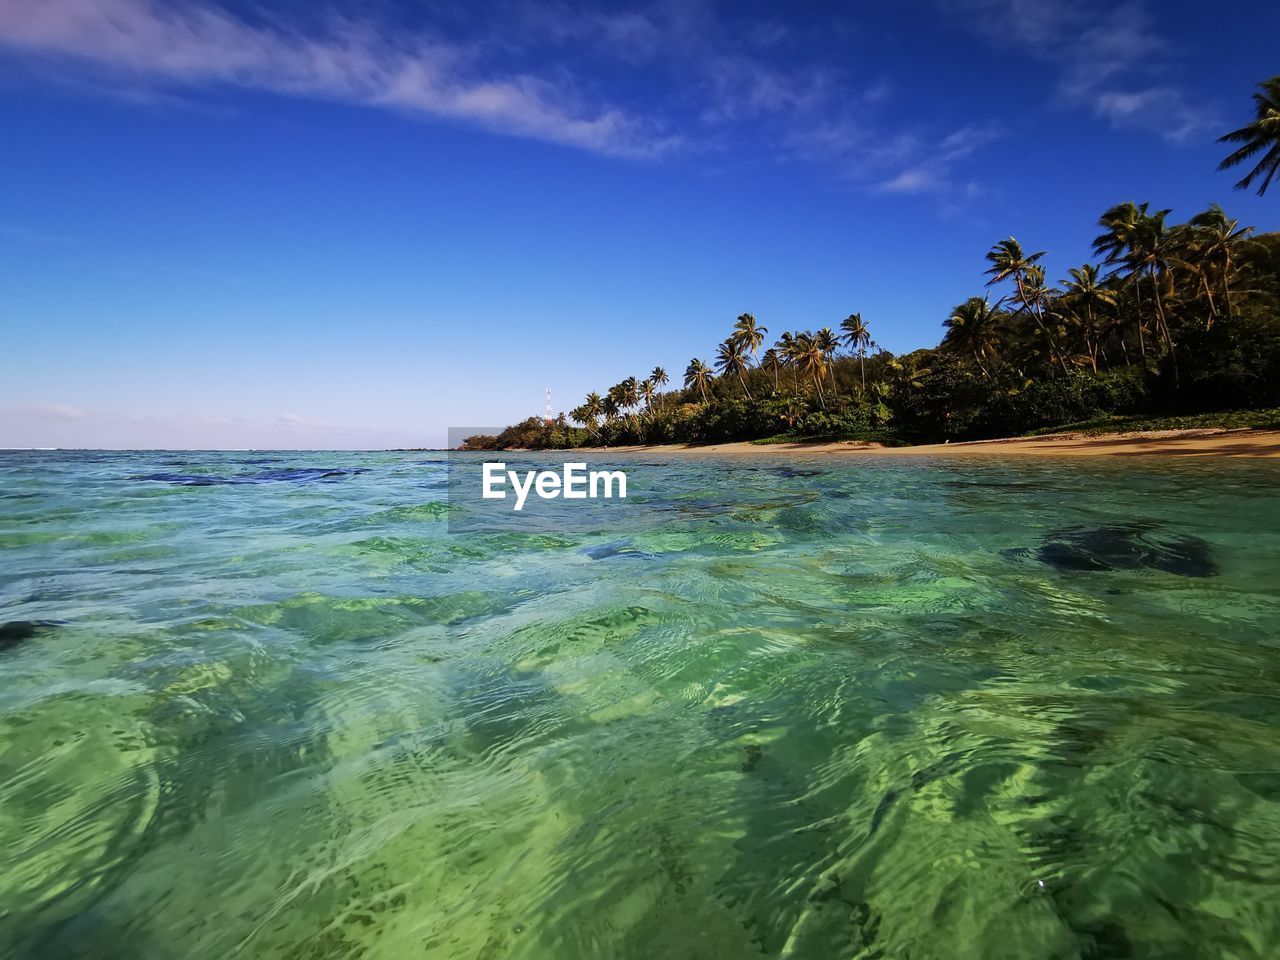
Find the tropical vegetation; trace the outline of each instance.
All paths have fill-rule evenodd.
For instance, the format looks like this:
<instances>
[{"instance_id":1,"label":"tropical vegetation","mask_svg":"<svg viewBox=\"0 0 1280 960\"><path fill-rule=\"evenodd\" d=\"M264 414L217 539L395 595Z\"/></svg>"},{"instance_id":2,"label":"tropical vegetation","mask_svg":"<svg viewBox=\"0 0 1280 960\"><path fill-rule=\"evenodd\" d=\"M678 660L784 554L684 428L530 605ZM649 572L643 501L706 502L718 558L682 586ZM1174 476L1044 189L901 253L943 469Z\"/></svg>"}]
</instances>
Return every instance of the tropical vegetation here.
<instances>
[{"instance_id":1,"label":"tropical vegetation","mask_svg":"<svg viewBox=\"0 0 1280 960\"><path fill-rule=\"evenodd\" d=\"M535 448L742 440L776 437L865 439L895 444L1008 436L1073 424L1169 420L1226 411L1264 410L1280 406L1280 233L1257 233L1214 204L1179 223L1147 202L1125 201L1101 213L1089 258L1053 281L1044 266L1045 251L1028 248L1013 237L996 241L985 255L984 283L939 319L944 332L939 345L895 356L872 340L871 323L856 311L831 326L781 331L767 348L769 329L751 312L739 315L709 359L691 358L680 386L667 390L668 376L660 366L643 379L630 376L549 422L535 416L492 437L473 437L467 445L480 448ZM1237 186L1265 193L1280 167L1280 76L1261 84L1254 121L1221 139L1240 146L1223 161L1223 167L1254 163Z\"/></svg>"},{"instance_id":2,"label":"tropical vegetation","mask_svg":"<svg viewBox=\"0 0 1280 960\"><path fill-rule=\"evenodd\" d=\"M1220 137L1220 142L1243 144L1223 160L1218 169L1226 169L1249 162L1259 154L1263 154L1250 171L1235 185L1240 189L1248 189L1261 177L1257 192L1264 195L1280 167L1280 74L1261 83L1259 92L1253 95L1255 106L1255 119L1244 127Z\"/></svg>"}]
</instances>

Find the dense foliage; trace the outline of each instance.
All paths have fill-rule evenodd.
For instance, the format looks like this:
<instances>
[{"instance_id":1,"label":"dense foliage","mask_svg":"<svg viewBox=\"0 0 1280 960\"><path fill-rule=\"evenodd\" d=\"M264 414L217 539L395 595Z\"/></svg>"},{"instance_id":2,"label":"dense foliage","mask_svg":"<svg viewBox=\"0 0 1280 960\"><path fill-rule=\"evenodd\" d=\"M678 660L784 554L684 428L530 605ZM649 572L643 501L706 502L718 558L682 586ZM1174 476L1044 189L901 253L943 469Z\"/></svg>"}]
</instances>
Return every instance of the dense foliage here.
<instances>
[{"instance_id":1,"label":"dense foliage","mask_svg":"<svg viewBox=\"0 0 1280 960\"><path fill-rule=\"evenodd\" d=\"M1092 251L1098 262L1081 264L1053 286L1041 264L1044 252L1027 251L1013 238L997 242L987 254L986 296L971 296L941 319L946 332L938 346L897 357L877 347L861 314L852 314L834 329L784 332L765 350L767 330L752 314L742 314L711 363L695 357L684 372L683 387L665 391L669 376L659 367L642 379L631 376L550 423L533 417L494 436L470 438L470 448L552 448L650 443L696 443L786 436L862 439L891 443L993 438L1113 415L1171 415L1280 406L1280 232L1256 236L1215 204L1178 225L1146 203L1123 202L1102 213ZM1239 186L1266 189L1280 159L1280 78L1272 78L1256 97L1258 120L1222 139L1243 144L1223 165L1263 157Z\"/></svg>"}]
</instances>

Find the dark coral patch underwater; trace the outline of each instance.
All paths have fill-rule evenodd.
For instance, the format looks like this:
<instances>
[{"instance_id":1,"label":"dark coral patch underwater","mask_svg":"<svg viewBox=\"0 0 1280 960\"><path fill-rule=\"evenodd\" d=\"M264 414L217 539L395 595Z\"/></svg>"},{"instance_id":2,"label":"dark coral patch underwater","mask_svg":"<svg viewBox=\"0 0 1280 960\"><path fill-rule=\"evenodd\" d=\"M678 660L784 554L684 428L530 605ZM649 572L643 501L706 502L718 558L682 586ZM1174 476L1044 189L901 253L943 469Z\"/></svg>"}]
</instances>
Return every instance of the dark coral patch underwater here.
<instances>
[{"instance_id":1,"label":"dark coral patch underwater","mask_svg":"<svg viewBox=\"0 0 1280 960\"><path fill-rule=\"evenodd\" d=\"M1187 535L1163 536L1151 534L1152 524L1134 523L1102 526L1097 528L1070 528L1046 535L1036 549L1018 548L1001 552L1008 559L1021 560L1029 557L1059 571L1072 572L1150 569L1187 577L1203 578L1217 576L1218 568L1209 546L1203 539Z\"/></svg>"},{"instance_id":2,"label":"dark coral patch underwater","mask_svg":"<svg viewBox=\"0 0 1280 960\"><path fill-rule=\"evenodd\" d=\"M293 469L275 469L252 474L215 475L211 474L190 474L161 472L129 477L133 480L167 483L183 486L204 486L258 484L284 482L301 483L336 480L367 472L366 468L338 469L316 468L297 468Z\"/></svg>"},{"instance_id":3,"label":"dark coral patch underwater","mask_svg":"<svg viewBox=\"0 0 1280 960\"><path fill-rule=\"evenodd\" d=\"M7 650L39 635L59 625L53 621L12 621L0 623L0 651Z\"/></svg>"}]
</instances>

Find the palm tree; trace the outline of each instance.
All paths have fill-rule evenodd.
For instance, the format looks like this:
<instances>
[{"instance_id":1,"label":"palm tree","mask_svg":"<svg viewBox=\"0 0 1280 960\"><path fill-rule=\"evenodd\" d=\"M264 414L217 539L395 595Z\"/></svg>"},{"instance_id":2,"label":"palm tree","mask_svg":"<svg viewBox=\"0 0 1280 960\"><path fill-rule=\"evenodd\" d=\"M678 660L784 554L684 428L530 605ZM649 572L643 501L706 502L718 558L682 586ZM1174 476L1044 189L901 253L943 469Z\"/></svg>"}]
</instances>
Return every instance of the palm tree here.
<instances>
[{"instance_id":1,"label":"palm tree","mask_svg":"<svg viewBox=\"0 0 1280 960\"><path fill-rule=\"evenodd\" d=\"M796 334L793 340L793 347L798 367L811 375L823 409L826 410L825 397L821 383L822 378L826 371L826 354L821 348L812 334L807 332Z\"/></svg>"},{"instance_id":2,"label":"palm tree","mask_svg":"<svg viewBox=\"0 0 1280 960\"><path fill-rule=\"evenodd\" d=\"M738 317L735 323L733 332L728 340L738 342L745 347L748 354L755 354L763 342L764 336L768 331L766 327L757 325L755 317L749 313L744 313Z\"/></svg>"},{"instance_id":3,"label":"palm tree","mask_svg":"<svg viewBox=\"0 0 1280 960\"><path fill-rule=\"evenodd\" d=\"M607 391L601 403L601 409L606 423L612 422L620 415L621 408L616 395L617 387L615 386Z\"/></svg>"},{"instance_id":4,"label":"palm tree","mask_svg":"<svg viewBox=\"0 0 1280 960\"><path fill-rule=\"evenodd\" d=\"M871 340L867 326L863 321L860 313L853 313L842 322L840 327L843 332L843 339L850 348L858 352L860 363L862 382L864 393L866 389L865 362L865 351Z\"/></svg>"},{"instance_id":5,"label":"palm tree","mask_svg":"<svg viewBox=\"0 0 1280 960\"><path fill-rule=\"evenodd\" d=\"M639 382L635 376L630 376L623 381L620 385L622 389L622 398L621 406L629 409L638 406L640 402L640 397Z\"/></svg>"},{"instance_id":6,"label":"palm tree","mask_svg":"<svg viewBox=\"0 0 1280 960\"><path fill-rule=\"evenodd\" d=\"M1171 267L1180 269L1198 290L1190 299L1195 299L1202 293L1208 307L1208 314L1205 320L1205 330L1210 329L1220 313L1211 280L1214 265L1206 252L1210 240L1209 231L1197 229L1189 222L1174 228L1175 238L1170 258Z\"/></svg>"},{"instance_id":7,"label":"palm tree","mask_svg":"<svg viewBox=\"0 0 1280 960\"><path fill-rule=\"evenodd\" d=\"M1128 316L1134 316L1140 339L1144 330L1144 326L1141 314L1137 311L1135 299L1128 298L1131 292L1127 279L1118 272L1114 272L1102 279L1102 286L1115 297L1116 309L1108 314L1104 314L1104 335L1114 333L1124 356L1125 366L1131 366L1131 362L1126 335L1128 331ZM1105 358L1105 346L1100 350Z\"/></svg>"},{"instance_id":8,"label":"palm tree","mask_svg":"<svg viewBox=\"0 0 1280 960\"><path fill-rule=\"evenodd\" d=\"M984 272L991 277L987 287L1009 279L1014 279L1018 294L1018 302L1031 313L1040 331L1047 337L1052 351L1057 354L1064 371L1068 372L1065 362L1061 357L1055 339L1044 323L1042 310L1028 299L1027 286L1028 273L1045 255L1044 251L1026 254L1016 239L1011 237L997 243L985 256L992 266Z\"/></svg>"},{"instance_id":9,"label":"palm tree","mask_svg":"<svg viewBox=\"0 0 1280 960\"><path fill-rule=\"evenodd\" d=\"M1254 121L1219 138L1219 142L1244 144L1220 162L1218 169L1223 170L1249 160L1259 153L1266 151L1250 172L1236 184L1236 189L1248 189L1257 178L1263 177L1256 193L1263 196L1280 168L1280 74L1258 84L1262 92L1253 94L1256 112Z\"/></svg>"},{"instance_id":10,"label":"palm tree","mask_svg":"<svg viewBox=\"0 0 1280 960\"><path fill-rule=\"evenodd\" d=\"M620 383L620 405L623 409L632 411L630 415L633 427L638 433L639 429L639 418L634 410L641 403L641 392L639 382L635 376L630 376Z\"/></svg>"},{"instance_id":11,"label":"palm tree","mask_svg":"<svg viewBox=\"0 0 1280 960\"><path fill-rule=\"evenodd\" d=\"M1167 344L1172 351L1173 345L1164 307L1164 299L1161 294L1162 280L1169 272L1170 261L1176 248L1178 238L1165 226L1165 220L1170 210L1162 210L1146 218L1139 236L1139 243L1133 250L1136 264L1145 267L1150 277L1157 317Z\"/></svg>"},{"instance_id":12,"label":"palm tree","mask_svg":"<svg viewBox=\"0 0 1280 960\"><path fill-rule=\"evenodd\" d=\"M971 297L952 311L951 315L942 325L948 329L943 341L943 346L970 352L985 378L990 376L983 362L996 347L999 312L990 306L988 298Z\"/></svg>"},{"instance_id":13,"label":"palm tree","mask_svg":"<svg viewBox=\"0 0 1280 960\"><path fill-rule=\"evenodd\" d=\"M1174 260L1180 241L1178 232L1167 227L1165 221L1171 211L1167 209L1148 213L1149 204L1127 202L1115 206L1105 212L1099 222L1106 230L1093 243L1095 252L1106 255L1106 263L1122 263L1129 267L1138 301L1139 342L1140 350L1145 353L1141 324L1141 280L1145 277L1150 283L1154 310L1158 327L1171 354L1174 348L1167 321L1161 287L1167 280L1170 263Z\"/></svg>"},{"instance_id":14,"label":"palm tree","mask_svg":"<svg viewBox=\"0 0 1280 960\"><path fill-rule=\"evenodd\" d=\"M721 344L718 350L715 364L716 368L723 375L735 374L739 379L745 398L752 399L744 379L745 371L750 368L751 361L746 341L742 339L736 339L732 336Z\"/></svg>"},{"instance_id":15,"label":"palm tree","mask_svg":"<svg viewBox=\"0 0 1280 960\"><path fill-rule=\"evenodd\" d=\"M605 401L606 420L611 420L620 416L629 407L626 382L624 381L610 387L606 393ZM609 410L613 410L610 416Z\"/></svg>"},{"instance_id":16,"label":"palm tree","mask_svg":"<svg viewBox=\"0 0 1280 960\"><path fill-rule=\"evenodd\" d=\"M1047 286L1045 268L1039 265L1034 265L1027 268L1023 277L1023 301L1026 306L1038 312L1041 317L1048 313L1054 300L1060 294L1056 289Z\"/></svg>"},{"instance_id":17,"label":"palm tree","mask_svg":"<svg viewBox=\"0 0 1280 960\"><path fill-rule=\"evenodd\" d=\"M778 354L783 365L793 366L793 391L799 390L797 376L794 372L795 362L795 344L793 334L789 332L783 332L774 347Z\"/></svg>"},{"instance_id":18,"label":"palm tree","mask_svg":"<svg viewBox=\"0 0 1280 960\"><path fill-rule=\"evenodd\" d=\"M603 411L601 398L599 394L593 391L588 394L583 404L570 414L577 421L584 424L593 434L596 429L596 421Z\"/></svg>"},{"instance_id":19,"label":"palm tree","mask_svg":"<svg viewBox=\"0 0 1280 960\"><path fill-rule=\"evenodd\" d=\"M893 413L892 409L889 405L893 392L891 385L884 381L879 381L872 384L870 394L874 401L871 406L871 414L873 425L883 427L892 419Z\"/></svg>"},{"instance_id":20,"label":"palm tree","mask_svg":"<svg viewBox=\"0 0 1280 960\"><path fill-rule=\"evenodd\" d=\"M1140 280L1140 273L1133 269L1129 259L1132 248L1139 242L1138 238L1149 204L1136 205L1130 201L1110 207L1101 217L1098 224L1106 231L1094 239L1092 246L1095 254L1102 256L1105 264L1128 264L1132 271L1129 279L1133 283L1137 306L1135 316L1140 357L1145 357L1145 339L1142 318L1142 300Z\"/></svg>"},{"instance_id":21,"label":"palm tree","mask_svg":"<svg viewBox=\"0 0 1280 960\"><path fill-rule=\"evenodd\" d=\"M780 417L787 425L789 431L794 430L796 423L802 419L807 411L806 403L794 394L783 401Z\"/></svg>"},{"instance_id":22,"label":"palm tree","mask_svg":"<svg viewBox=\"0 0 1280 960\"><path fill-rule=\"evenodd\" d=\"M649 380L653 383L655 387L660 388L668 383L668 375L662 367L658 366L653 369L650 375Z\"/></svg>"},{"instance_id":23,"label":"palm tree","mask_svg":"<svg viewBox=\"0 0 1280 960\"><path fill-rule=\"evenodd\" d=\"M1165 221L1171 211L1167 209L1148 214L1148 204L1125 203L1112 208L1104 214L1099 223L1109 230L1094 241L1095 251L1107 253L1107 262L1122 262L1129 266L1141 309L1140 280L1144 276L1149 280L1158 328L1172 357L1174 346L1167 321L1161 287L1167 280L1170 262L1174 258L1179 241L1178 234L1166 227ZM1174 362L1175 384L1177 378L1176 357Z\"/></svg>"},{"instance_id":24,"label":"palm tree","mask_svg":"<svg viewBox=\"0 0 1280 960\"><path fill-rule=\"evenodd\" d=\"M889 361L888 366L890 377L888 383L890 394L895 396L922 389L925 385L927 379L932 373L932 368L921 367L920 351Z\"/></svg>"},{"instance_id":25,"label":"palm tree","mask_svg":"<svg viewBox=\"0 0 1280 960\"><path fill-rule=\"evenodd\" d=\"M1012 278L1018 286L1020 299L1022 295L1022 279L1028 267L1037 263L1045 256L1045 251L1026 254L1017 240L1011 237L995 244L985 257L992 266L983 273L992 277L986 284L990 286L1008 279Z\"/></svg>"},{"instance_id":26,"label":"palm tree","mask_svg":"<svg viewBox=\"0 0 1280 960\"><path fill-rule=\"evenodd\" d=\"M596 421L602 411L602 402L598 393L590 392L583 403L569 412L569 417L584 426L590 434L599 439Z\"/></svg>"},{"instance_id":27,"label":"palm tree","mask_svg":"<svg viewBox=\"0 0 1280 960\"><path fill-rule=\"evenodd\" d=\"M647 378L639 384L639 391L640 395L643 399L647 412L653 413L653 399L655 395L655 386L653 380Z\"/></svg>"},{"instance_id":28,"label":"palm tree","mask_svg":"<svg viewBox=\"0 0 1280 960\"><path fill-rule=\"evenodd\" d=\"M1095 311L1103 307L1114 308L1117 302L1115 292L1103 284L1097 267L1086 263L1080 267L1068 269L1069 279L1064 280L1064 301L1071 306L1084 309L1081 326L1084 337L1085 346L1093 371L1097 372L1097 358L1099 330L1095 318Z\"/></svg>"},{"instance_id":29,"label":"palm tree","mask_svg":"<svg viewBox=\"0 0 1280 960\"><path fill-rule=\"evenodd\" d=\"M689 388L697 387L701 394L704 403L708 402L706 388L713 374L711 368L702 360L695 358L689 363L684 376L684 387Z\"/></svg>"},{"instance_id":30,"label":"palm tree","mask_svg":"<svg viewBox=\"0 0 1280 960\"><path fill-rule=\"evenodd\" d=\"M1192 217L1188 222L1198 246L1199 267L1209 299L1211 317L1206 327L1212 327L1212 313L1216 313L1205 270L1217 266L1228 322L1233 318L1233 306L1231 296L1230 283L1234 270L1234 254L1241 244L1246 242L1255 228L1239 226L1239 221L1228 217L1221 207L1215 203L1206 210Z\"/></svg>"},{"instance_id":31,"label":"palm tree","mask_svg":"<svg viewBox=\"0 0 1280 960\"><path fill-rule=\"evenodd\" d=\"M784 364L777 348L770 348L763 353L760 365L762 369L764 369L773 373L775 381L775 393L779 392L778 376Z\"/></svg>"},{"instance_id":32,"label":"palm tree","mask_svg":"<svg viewBox=\"0 0 1280 960\"><path fill-rule=\"evenodd\" d=\"M838 394L833 363L832 360L840 345L840 340L829 327L822 327L814 336L814 341L818 348L823 354L825 363L830 376L833 388L833 395Z\"/></svg>"}]
</instances>

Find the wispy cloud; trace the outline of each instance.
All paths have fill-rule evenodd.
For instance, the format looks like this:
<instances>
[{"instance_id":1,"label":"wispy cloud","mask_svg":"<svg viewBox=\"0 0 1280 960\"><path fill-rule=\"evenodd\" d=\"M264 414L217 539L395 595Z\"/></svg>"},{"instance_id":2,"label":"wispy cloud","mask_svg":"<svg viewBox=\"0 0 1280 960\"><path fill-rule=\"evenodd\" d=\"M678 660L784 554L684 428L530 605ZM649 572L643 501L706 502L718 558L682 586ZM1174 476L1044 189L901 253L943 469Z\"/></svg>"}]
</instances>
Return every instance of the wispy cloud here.
<instances>
[{"instance_id":1,"label":"wispy cloud","mask_svg":"<svg viewBox=\"0 0 1280 960\"><path fill-rule=\"evenodd\" d=\"M980 125L966 125L924 150L924 157L877 184L879 192L890 194L940 193L946 196L948 203L953 205L966 198L971 198L976 192L976 184L956 184L953 177L953 170L960 161L1000 136L999 128L992 124Z\"/></svg>"},{"instance_id":2,"label":"wispy cloud","mask_svg":"<svg viewBox=\"0 0 1280 960\"><path fill-rule=\"evenodd\" d=\"M1189 102L1182 91L1174 87L1148 87L1143 89L1101 91L1092 100L1093 111L1118 127L1129 127L1153 132L1174 143L1185 142L1215 126L1213 112Z\"/></svg>"},{"instance_id":3,"label":"wispy cloud","mask_svg":"<svg viewBox=\"0 0 1280 960\"><path fill-rule=\"evenodd\" d=\"M497 0L491 15L477 16L460 7L432 10L432 29L392 22L380 6L380 18L294 18L286 24L262 14L239 16L216 0L0 0L0 48L55 66L58 76L91 77L96 88L148 104L218 88L256 90L406 112L615 156L653 158L678 153L697 156L704 169L795 161L823 166L837 181L887 193L947 192L954 186L954 169L991 137L967 145L950 139L984 128L977 124L952 134L917 126L905 130L900 111L891 111L894 89L882 74L860 74L856 60L831 59L830 30L856 31L856 17L839 17L830 23L745 16L703 0L644 0L630 8L582 6L569 0Z\"/></svg>"},{"instance_id":4,"label":"wispy cloud","mask_svg":"<svg viewBox=\"0 0 1280 960\"><path fill-rule=\"evenodd\" d=\"M889 110L895 87L882 74L861 72L855 60L830 60L832 30L856 34L857 15L844 15L825 20L793 19L787 22L731 14L733 9L700 0L654 0L626 10L583 9L560 0L513 0L507 23L484 43L530 50L549 43L606 65L620 63L647 70L651 85L675 92L667 105L685 115L685 143L707 170L796 161L826 169L836 182L871 190L917 166L921 169L901 181L916 180L923 189L941 193L952 183L952 167L975 149L938 148L942 134L921 129L905 130L899 115Z\"/></svg>"},{"instance_id":5,"label":"wispy cloud","mask_svg":"<svg viewBox=\"0 0 1280 960\"><path fill-rule=\"evenodd\" d=\"M806 39L791 26L771 20L735 19L702 0L648 0L628 9L602 10L549 0L516 0L509 18L497 18L496 32L485 35L484 44L529 49L553 45L576 58L594 59L604 65L621 62L651 69L650 81L663 81L662 90L676 90L675 104L711 126L785 113L807 113L857 93L833 68L805 57L802 63L787 65L787 54L805 47Z\"/></svg>"},{"instance_id":6,"label":"wispy cloud","mask_svg":"<svg viewBox=\"0 0 1280 960\"><path fill-rule=\"evenodd\" d=\"M1214 116L1206 106L1194 101L1173 79L1179 51L1160 34L1144 0L1135 0L1113 5L1062 0L939 0L945 8L959 13L975 30L1001 45L1054 65L1058 69L1057 94L1067 103L1084 108L1116 127L1145 130L1172 142L1182 142L1213 126Z\"/></svg>"},{"instance_id":7,"label":"wispy cloud","mask_svg":"<svg viewBox=\"0 0 1280 960\"><path fill-rule=\"evenodd\" d=\"M396 109L472 124L496 132L564 144L608 155L649 157L675 149L679 140L651 123L612 106L595 106L582 102L569 86L527 73L484 76L465 49L424 35L400 36L354 20L333 21L328 29L312 33L246 21L215 5L145 0L0 0L0 44L35 55L73 60L115 74L123 81L188 86L216 84Z\"/></svg>"}]
</instances>

